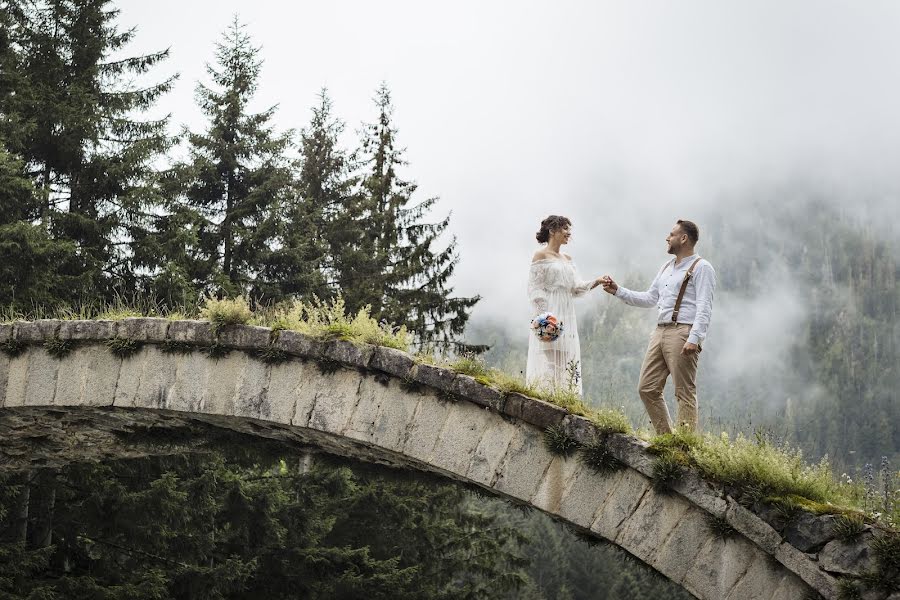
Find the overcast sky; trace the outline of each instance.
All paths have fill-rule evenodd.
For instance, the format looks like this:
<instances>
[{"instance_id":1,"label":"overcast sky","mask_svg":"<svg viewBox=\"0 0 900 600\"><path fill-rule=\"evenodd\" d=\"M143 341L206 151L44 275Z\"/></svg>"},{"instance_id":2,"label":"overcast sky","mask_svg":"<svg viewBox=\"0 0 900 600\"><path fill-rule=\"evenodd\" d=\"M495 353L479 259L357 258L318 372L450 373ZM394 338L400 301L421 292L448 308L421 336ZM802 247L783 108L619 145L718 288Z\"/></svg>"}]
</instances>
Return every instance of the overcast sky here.
<instances>
[{"instance_id":1,"label":"overcast sky","mask_svg":"<svg viewBox=\"0 0 900 600\"><path fill-rule=\"evenodd\" d=\"M281 129L304 127L321 86L328 87L337 115L347 123L348 143L361 122L374 119L373 92L382 80L392 89L400 143L408 148L406 177L418 181L421 197L440 195L436 218L452 210L451 228L459 243L458 293L483 295L475 318L519 317L511 305L525 311L524 284L538 222L549 213L569 215L575 223L572 252L585 276L621 272L627 262L647 270L649 278L665 258L663 237L676 218L702 219L713 211L741 214L728 200L782 178L798 177L839 192L836 197L877 197L875 212L896 231L900 154L900 1L769 0L525 2L329 1L325 2L120 0L120 26L138 28L131 52L171 48L171 59L153 74L181 73L176 89L158 104L177 123L200 129L205 123L192 98L197 80L205 80L204 64L213 60L214 44L237 13L262 51L263 67L256 108L279 104L275 123Z\"/></svg>"}]
</instances>

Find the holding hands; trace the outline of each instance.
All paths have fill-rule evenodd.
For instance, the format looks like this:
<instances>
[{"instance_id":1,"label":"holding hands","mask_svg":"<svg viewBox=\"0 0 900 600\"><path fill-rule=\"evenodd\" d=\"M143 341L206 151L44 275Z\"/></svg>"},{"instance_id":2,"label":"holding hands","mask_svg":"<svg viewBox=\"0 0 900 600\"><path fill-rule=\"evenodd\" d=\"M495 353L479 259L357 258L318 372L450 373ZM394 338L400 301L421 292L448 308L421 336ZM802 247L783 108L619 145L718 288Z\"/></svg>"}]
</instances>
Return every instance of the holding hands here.
<instances>
[{"instance_id":1,"label":"holding hands","mask_svg":"<svg viewBox=\"0 0 900 600\"><path fill-rule=\"evenodd\" d=\"M609 275L605 275L598 280L603 287L604 291L610 294L615 295L618 289L618 285Z\"/></svg>"}]
</instances>

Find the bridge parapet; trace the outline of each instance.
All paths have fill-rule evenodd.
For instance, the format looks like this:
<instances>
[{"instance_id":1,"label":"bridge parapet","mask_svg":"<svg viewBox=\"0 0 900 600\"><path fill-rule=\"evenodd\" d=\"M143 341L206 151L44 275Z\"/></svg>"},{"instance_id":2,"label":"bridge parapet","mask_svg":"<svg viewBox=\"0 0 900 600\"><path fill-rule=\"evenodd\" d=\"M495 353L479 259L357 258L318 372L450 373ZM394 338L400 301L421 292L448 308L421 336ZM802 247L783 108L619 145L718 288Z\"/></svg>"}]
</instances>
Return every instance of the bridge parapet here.
<instances>
[{"instance_id":1,"label":"bridge parapet","mask_svg":"<svg viewBox=\"0 0 900 600\"><path fill-rule=\"evenodd\" d=\"M854 542L837 539L834 517L803 515L787 524L771 513L757 514L733 498L727 489L688 470L666 490L653 485L655 457L640 438L600 430L593 422L555 405L515 393L507 394L449 369L417 362L410 354L389 348L315 339L296 332L233 324L215 332L208 322L131 318L118 321L37 321L0 325L0 409L0 469L33 468L29 455L7 450L43 426L41 418L15 419L15 415L36 415L35 410L82 410L92 426L128 430L128 413L142 424L150 413L204 422L264 436L290 439L351 457L434 472L541 509L587 534L616 544L702 599L766 599L839 598L839 576L859 577L873 568L871 545L876 532L868 526ZM550 452L544 442L544 430L554 426L582 445L601 444L625 467L612 473L597 472L590 464ZM110 409L127 417L109 420Z\"/></svg>"}]
</instances>

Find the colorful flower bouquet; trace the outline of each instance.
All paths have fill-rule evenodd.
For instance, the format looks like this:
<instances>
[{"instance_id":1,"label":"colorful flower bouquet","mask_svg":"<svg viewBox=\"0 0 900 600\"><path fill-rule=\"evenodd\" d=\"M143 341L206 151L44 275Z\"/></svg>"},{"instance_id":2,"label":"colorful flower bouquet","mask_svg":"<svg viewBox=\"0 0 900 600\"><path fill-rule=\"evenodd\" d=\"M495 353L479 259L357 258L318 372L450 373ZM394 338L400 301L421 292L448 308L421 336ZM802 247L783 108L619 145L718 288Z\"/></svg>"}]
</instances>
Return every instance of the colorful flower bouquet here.
<instances>
[{"instance_id":1,"label":"colorful flower bouquet","mask_svg":"<svg viewBox=\"0 0 900 600\"><path fill-rule=\"evenodd\" d=\"M531 322L531 327L538 339L544 342L550 342L555 341L564 330L562 321L559 321L556 316L549 312L545 312L535 317Z\"/></svg>"}]
</instances>

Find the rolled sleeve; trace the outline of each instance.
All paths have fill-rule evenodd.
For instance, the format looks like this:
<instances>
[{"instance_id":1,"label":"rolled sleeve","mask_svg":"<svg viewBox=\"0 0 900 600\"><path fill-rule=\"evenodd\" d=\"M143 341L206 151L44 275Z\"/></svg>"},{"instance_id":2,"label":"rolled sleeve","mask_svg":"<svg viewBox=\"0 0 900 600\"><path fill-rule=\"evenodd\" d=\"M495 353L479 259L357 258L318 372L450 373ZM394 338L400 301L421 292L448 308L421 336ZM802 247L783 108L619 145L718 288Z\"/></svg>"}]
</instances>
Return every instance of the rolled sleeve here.
<instances>
[{"instance_id":1,"label":"rolled sleeve","mask_svg":"<svg viewBox=\"0 0 900 600\"><path fill-rule=\"evenodd\" d=\"M712 306L716 283L716 274L714 268L707 261L699 265L694 277L694 284L696 292L696 312L693 324L687 342L699 345L705 341L711 319Z\"/></svg>"}]
</instances>

